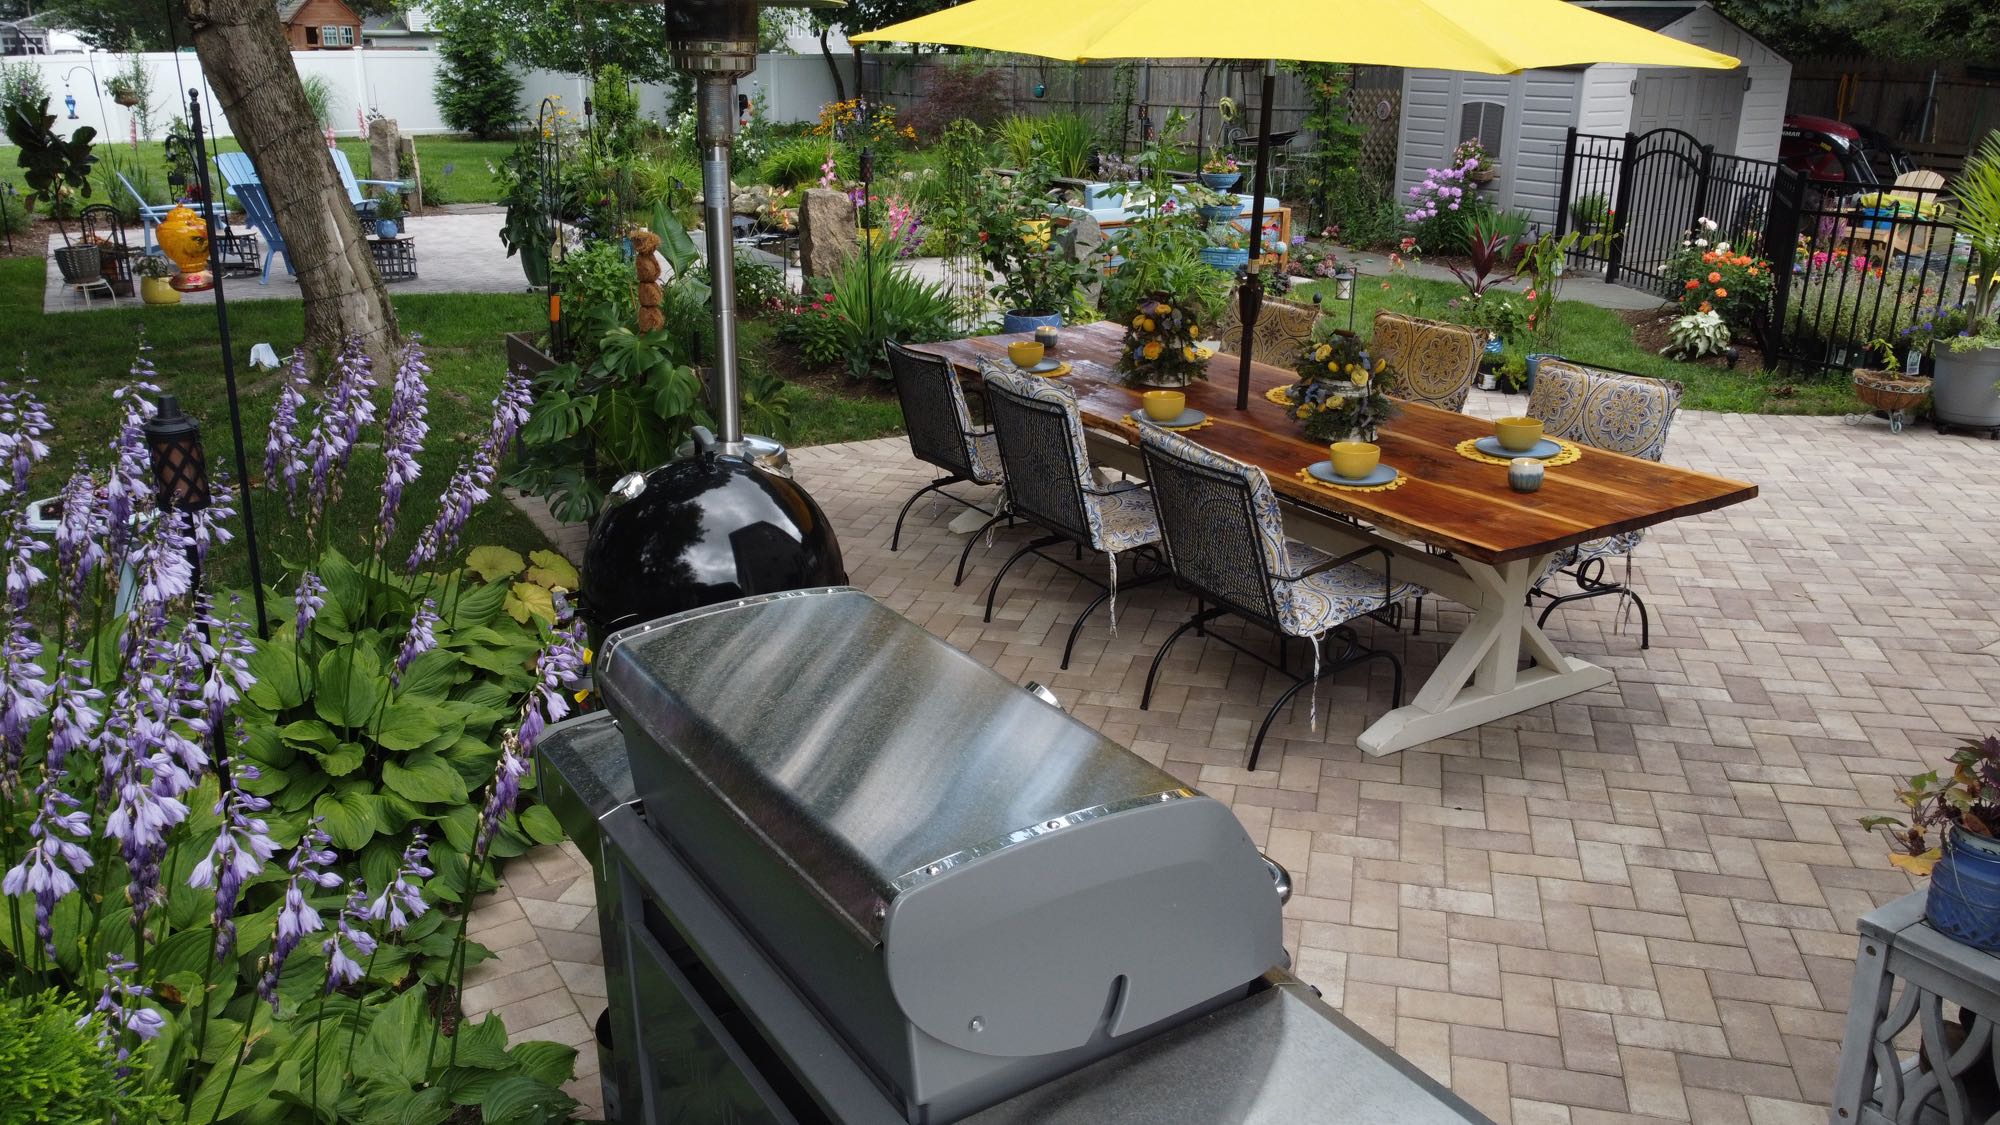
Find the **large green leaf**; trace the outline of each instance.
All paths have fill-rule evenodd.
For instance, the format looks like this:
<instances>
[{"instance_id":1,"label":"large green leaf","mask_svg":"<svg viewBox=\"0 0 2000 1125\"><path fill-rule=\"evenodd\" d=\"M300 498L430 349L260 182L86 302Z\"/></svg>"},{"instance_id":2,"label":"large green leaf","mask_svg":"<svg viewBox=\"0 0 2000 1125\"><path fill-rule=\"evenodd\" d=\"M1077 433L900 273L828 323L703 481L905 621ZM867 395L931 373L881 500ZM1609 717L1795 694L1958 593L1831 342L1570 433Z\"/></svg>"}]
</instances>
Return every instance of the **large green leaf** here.
<instances>
[{"instance_id":1,"label":"large green leaf","mask_svg":"<svg viewBox=\"0 0 2000 1125\"><path fill-rule=\"evenodd\" d=\"M500 613L506 591L505 583L467 583L454 592L445 605L447 627L455 632L474 626L489 625Z\"/></svg>"},{"instance_id":2,"label":"large green leaf","mask_svg":"<svg viewBox=\"0 0 2000 1125\"><path fill-rule=\"evenodd\" d=\"M457 720L432 703L421 700L399 700L386 707L375 733L377 741L386 748L399 751L415 750L444 733L447 725L457 724Z\"/></svg>"},{"instance_id":3,"label":"large green leaf","mask_svg":"<svg viewBox=\"0 0 2000 1125\"><path fill-rule=\"evenodd\" d=\"M553 551L545 550L530 551L529 558L533 565L524 576L527 581L547 587L573 591L579 588L580 580L575 567L563 556Z\"/></svg>"},{"instance_id":4,"label":"large green leaf","mask_svg":"<svg viewBox=\"0 0 2000 1125\"><path fill-rule=\"evenodd\" d=\"M339 737L326 722L315 719L302 719L290 723L279 729L279 735L286 745L299 749L311 749L323 752L332 751L339 743Z\"/></svg>"},{"instance_id":5,"label":"large green leaf","mask_svg":"<svg viewBox=\"0 0 2000 1125\"><path fill-rule=\"evenodd\" d=\"M398 680L396 691L398 699L442 700L459 681L461 670L461 660L457 653L445 648L435 648L414 658Z\"/></svg>"},{"instance_id":6,"label":"large green leaf","mask_svg":"<svg viewBox=\"0 0 2000 1125\"><path fill-rule=\"evenodd\" d=\"M509 1067L512 1062L507 1047L507 1031L501 1017L497 1013L489 1015L479 1023L462 1022L452 1040L453 1048L446 1054L452 1058L456 1066L489 1069L501 1069Z\"/></svg>"},{"instance_id":7,"label":"large green leaf","mask_svg":"<svg viewBox=\"0 0 2000 1125\"><path fill-rule=\"evenodd\" d=\"M448 1093L444 1088L434 1087L419 1091L414 1095L401 1102L397 1125L434 1125L445 1120L450 1114L453 1107Z\"/></svg>"},{"instance_id":8,"label":"large green leaf","mask_svg":"<svg viewBox=\"0 0 2000 1125\"><path fill-rule=\"evenodd\" d=\"M353 742L340 742L330 750L322 752L316 749L308 749L308 753L315 758L324 774L331 778L345 777L363 765L367 752L363 745Z\"/></svg>"},{"instance_id":9,"label":"large green leaf","mask_svg":"<svg viewBox=\"0 0 2000 1125\"><path fill-rule=\"evenodd\" d=\"M375 1076L387 1081L400 1082L405 1088L414 1087L426 1079L429 1064L425 1056L431 1041L431 1021L425 1009L425 989L411 987L381 1008L355 1051L355 1073Z\"/></svg>"},{"instance_id":10,"label":"large green leaf","mask_svg":"<svg viewBox=\"0 0 2000 1125\"><path fill-rule=\"evenodd\" d=\"M545 587L526 582L518 582L511 585L504 606L506 612L518 622L526 624L531 617L552 626L555 622L555 612L551 590Z\"/></svg>"},{"instance_id":11,"label":"large green leaf","mask_svg":"<svg viewBox=\"0 0 2000 1125\"><path fill-rule=\"evenodd\" d=\"M349 728L361 728L370 720L386 695L388 684L377 655L372 649L361 645L347 645L326 653L319 662L317 670L318 689L314 697L315 708L320 717L333 724Z\"/></svg>"},{"instance_id":12,"label":"large green leaf","mask_svg":"<svg viewBox=\"0 0 2000 1125\"><path fill-rule=\"evenodd\" d=\"M577 1049L551 1041L530 1041L518 1045L509 1052L509 1059L519 1067L522 1074L535 1078L551 1086L558 1086L572 1078Z\"/></svg>"},{"instance_id":13,"label":"large green leaf","mask_svg":"<svg viewBox=\"0 0 2000 1125\"><path fill-rule=\"evenodd\" d=\"M481 1105L485 1125L529 1125L564 1120L576 1103L554 1085L527 1076L514 1076L496 1083L487 1093Z\"/></svg>"},{"instance_id":14,"label":"large green leaf","mask_svg":"<svg viewBox=\"0 0 2000 1125\"><path fill-rule=\"evenodd\" d=\"M321 556L318 574L325 586L324 605L315 618L314 631L320 635L343 641L351 634L371 624L367 597L368 581L337 549L329 547Z\"/></svg>"},{"instance_id":15,"label":"large green leaf","mask_svg":"<svg viewBox=\"0 0 2000 1125\"><path fill-rule=\"evenodd\" d=\"M537 804L520 811L519 820L523 830L536 844L551 845L560 843L565 837L562 827L556 817L546 806Z\"/></svg>"},{"instance_id":16,"label":"large green leaf","mask_svg":"<svg viewBox=\"0 0 2000 1125\"><path fill-rule=\"evenodd\" d=\"M199 973L204 965L212 959L215 934L213 930L205 926L197 929L186 929L171 935L148 953L146 971L164 977L180 972Z\"/></svg>"},{"instance_id":17,"label":"large green leaf","mask_svg":"<svg viewBox=\"0 0 2000 1125\"><path fill-rule=\"evenodd\" d=\"M365 846L376 833L378 827L373 796L358 789L350 789L344 792L329 793L319 797L313 806L314 814L324 819L323 827L337 847L351 851Z\"/></svg>"},{"instance_id":18,"label":"large green leaf","mask_svg":"<svg viewBox=\"0 0 2000 1125\"><path fill-rule=\"evenodd\" d=\"M392 759L383 764L383 781L386 787L409 800L425 803L447 802L458 805L466 801L468 794L464 781L456 770L434 752L421 751L399 761Z\"/></svg>"},{"instance_id":19,"label":"large green leaf","mask_svg":"<svg viewBox=\"0 0 2000 1125\"><path fill-rule=\"evenodd\" d=\"M253 649L246 662L256 681L247 691L247 698L271 712L277 712L301 705L312 687L312 668L301 661L291 641L291 632L288 628L277 638L252 642Z\"/></svg>"},{"instance_id":20,"label":"large green leaf","mask_svg":"<svg viewBox=\"0 0 2000 1125\"><path fill-rule=\"evenodd\" d=\"M500 546L488 545L475 548L467 556L466 567L488 582L515 577L525 569L527 564L518 553Z\"/></svg>"},{"instance_id":21,"label":"large green leaf","mask_svg":"<svg viewBox=\"0 0 2000 1125\"><path fill-rule=\"evenodd\" d=\"M260 1102L271 1095L277 1076L277 1062L269 1058L239 1067L217 1066L211 1069L194 1098L189 1116L192 1121L207 1122L230 1116ZM227 1100L222 1099L225 1088L228 1092Z\"/></svg>"}]
</instances>

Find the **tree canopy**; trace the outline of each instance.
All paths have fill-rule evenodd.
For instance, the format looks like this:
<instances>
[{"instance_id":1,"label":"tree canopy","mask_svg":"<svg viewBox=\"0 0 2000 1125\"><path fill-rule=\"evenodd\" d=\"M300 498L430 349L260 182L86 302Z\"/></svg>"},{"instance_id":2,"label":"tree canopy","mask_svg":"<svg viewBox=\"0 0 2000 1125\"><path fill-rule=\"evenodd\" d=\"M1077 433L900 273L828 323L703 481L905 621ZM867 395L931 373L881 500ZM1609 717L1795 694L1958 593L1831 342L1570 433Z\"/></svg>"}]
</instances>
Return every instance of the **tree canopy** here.
<instances>
[{"instance_id":1,"label":"tree canopy","mask_svg":"<svg viewBox=\"0 0 2000 1125\"><path fill-rule=\"evenodd\" d=\"M1905 0L1892 4L1871 0L1716 0L1719 11L1783 54L1794 59L1822 55L1858 54L1897 60L1986 61L2000 54L2000 5L1990 0Z\"/></svg>"}]
</instances>

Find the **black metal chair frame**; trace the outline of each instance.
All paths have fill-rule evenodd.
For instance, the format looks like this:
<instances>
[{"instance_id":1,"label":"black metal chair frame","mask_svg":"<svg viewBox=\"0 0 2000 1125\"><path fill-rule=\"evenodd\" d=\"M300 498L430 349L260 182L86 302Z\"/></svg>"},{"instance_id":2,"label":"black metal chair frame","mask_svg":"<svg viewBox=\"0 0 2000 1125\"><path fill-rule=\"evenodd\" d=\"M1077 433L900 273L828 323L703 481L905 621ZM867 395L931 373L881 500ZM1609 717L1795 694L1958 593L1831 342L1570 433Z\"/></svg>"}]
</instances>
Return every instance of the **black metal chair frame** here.
<instances>
[{"instance_id":1,"label":"black metal chair frame","mask_svg":"<svg viewBox=\"0 0 2000 1125\"><path fill-rule=\"evenodd\" d=\"M1254 739L1246 768L1255 771L1266 736L1278 715L1297 693L1354 665L1376 659L1386 660L1392 668L1392 709L1402 705L1403 671L1399 658L1386 650L1362 648L1358 635L1344 623L1329 631L1345 645L1337 656L1321 662L1318 674L1301 675L1290 670L1286 656L1290 635L1280 626L1273 582L1295 582L1378 554L1382 560L1384 607L1367 615L1392 624L1399 616L1389 597L1393 591L1392 556L1384 546L1367 546L1325 561L1294 574L1273 573L1265 560L1258 573L1262 605L1254 610L1186 575L1176 563L1170 517L1161 505L1160 524L1168 565L1177 581L1197 594L1197 612L1165 639L1152 661L1142 695L1141 709L1146 711L1169 649L1189 631L1215 639L1277 670L1295 682L1271 705ZM1262 547L1255 546L1256 524L1249 487L1239 476L1187 461L1142 442L1142 455L1157 498L1162 481L1179 471L1205 475L1239 493L1244 527L1238 531L1262 560ZM1205 629L1207 623L1225 615L1235 615L1278 636L1280 657L1275 661L1224 635Z\"/></svg>"},{"instance_id":2,"label":"black metal chair frame","mask_svg":"<svg viewBox=\"0 0 2000 1125\"><path fill-rule=\"evenodd\" d=\"M1000 584L1008 570L1030 554L1060 567L1097 586L1100 592L1082 611L1068 633L1060 668L1068 669L1080 631L1093 612L1113 596L1111 585L1096 575L1046 551L1064 542L1073 545L1075 560L1082 560L1084 553L1105 554L1092 543L1084 509L1086 495L1109 495L1146 487L1132 481L1101 489L1084 484L1072 472L1062 474L1073 488L1074 520L1066 520L1060 514L1023 509L1016 500L1013 483L1006 485L1008 493L1001 510L975 533L962 552L955 586L961 583L970 550L999 522L1017 517L1051 533L1024 544L1007 559L988 585L983 621L991 623ZM989 386L986 391L988 418L999 438L1001 459L1010 483L1015 479L1013 459L1022 456L1021 448L1010 449L1007 433L1012 423L1002 421L1009 411L1018 410L1026 416L1054 417L1067 429L1058 407L1020 398L1001 388ZM1163 558L1152 545L1136 548L1131 553L1138 562L1132 582L1120 584L1126 590L1159 582L1170 574ZM1069 441L1066 431L1061 440Z\"/></svg>"},{"instance_id":3,"label":"black metal chair frame","mask_svg":"<svg viewBox=\"0 0 2000 1125\"><path fill-rule=\"evenodd\" d=\"M1554 594L1542 589L1538 583L1528 591L1528 605L1532 608L1537 597L1550 598L1537 619L1537 628L1545 626L1552 614L1564 604L1610 595L1628 596L1637 610L1641 629L1641 650L1650 648L1650 627L1649 614L1644 600L1628 583L1605 580L1606 565L1610 557L1599 557L1553 572L1567 574L1577 583L1578 590L1572 593Z\"/></svg>"},{"instance_id":4,"label":"black metal chair frame","mask_svg":"<svg viewBox=\"0 0 2000 1125\"><path fill-rule=\"evenodd\" d=\"M950 414L951 441L929 427L936 426L936 402L917 397L922 391L912 380L928 374L956 383L957 372L945 358L908 348L894 341L885 341L885 350L898 395L913 456L942 470L946 473L914 493L900 510L892 532L891 552L899 550L900 532L909 511L921 497L931 492L979 512L988 510L975 502L943 491L946 486L957 483L993 484L997 481L981 481L976 477L965 447L966 438L991 434L991 427L966 433L958 428L955 411ZM964 562L962 556L960 567L961 581Z\"/></svg>"}]
</instances>

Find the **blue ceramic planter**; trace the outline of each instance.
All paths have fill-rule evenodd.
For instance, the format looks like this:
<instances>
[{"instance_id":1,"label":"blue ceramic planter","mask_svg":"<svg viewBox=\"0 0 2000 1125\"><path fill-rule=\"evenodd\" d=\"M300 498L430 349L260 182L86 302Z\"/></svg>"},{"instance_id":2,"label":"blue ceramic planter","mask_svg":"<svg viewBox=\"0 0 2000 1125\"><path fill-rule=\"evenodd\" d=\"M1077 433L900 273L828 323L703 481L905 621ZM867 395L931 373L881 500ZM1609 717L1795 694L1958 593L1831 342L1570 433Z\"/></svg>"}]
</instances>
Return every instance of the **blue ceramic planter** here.
<instances>
[{"instance_id":1,"label":"blue ceramic planter","mask_svg":"<svg viewBox=\"0 0 2000 1125\"><path fill-rule=\"evenodd\" d=\"M1002 328L1003 333L1027 333L1041 327L1060 327L1063 319L1059 313L1043 315L1032 314L1018 311L1008 311L1003 315Z\"/></svg>"},{"instance_id":2,"label":"blue ceramic planter","mask_svg":"<svg viewBox=\"0 0 2000 1125\"><path fill-rule=\"evenodd\" d=\"M1209 172L1203 172L1198 174L1201 183L1213 191L1227 191L1235 187L1241 179L1242 172L1213 173Z\"/></svg>"},{"instance_id":3,"label":"blue ceramic planter","mask_svg":"<svg viewBox=\"0 0 2000 1125\"><path fill-rule=\"evenodd\" d=\"M1206 263L1219 269L1234 272L1247 266L1249 254L1248 249L1233 249L1225 247L1210 246L1200 249L1200 256Z\"/></svg>"},{"instance_id":4,"label":"blue ceramic planter","mask_svg":"<svg viewBox=\"0 0 2000 1125\"><path fill-rule=\"evenodd\" d=\"M1239 204L1232 203L1224 205L1208 206L1201 206L1196 209L1205 221L1212 224L1232 220L1242 214L1242 210Z\"/></svg>"},{"instance_id":5,"label":"blue ceramic planter","mask_svg":"<svg viewBox=\"0 0 2000 1125\"><path fill-rule=\"evenodd\" d=\"M1562 356L1552 353L1529 353L1524 357L1525 365L1525 380L1523 390L1532 390L1539 364L1545 359L1564 360Z\"/></svg>"},{"instance_id":6,"label":"blue ceramic planter","mask_svg":"<svg viewBox=\"0 0 2000 1125\"><path fill-rule=\"evenodd\" d=\"M1975 948L2000 953L2000 841L1951 829L1948 834L1941 856L1933 870L1925 910L1926 919L1937 931Z\"/></svg>"}]
</instances>

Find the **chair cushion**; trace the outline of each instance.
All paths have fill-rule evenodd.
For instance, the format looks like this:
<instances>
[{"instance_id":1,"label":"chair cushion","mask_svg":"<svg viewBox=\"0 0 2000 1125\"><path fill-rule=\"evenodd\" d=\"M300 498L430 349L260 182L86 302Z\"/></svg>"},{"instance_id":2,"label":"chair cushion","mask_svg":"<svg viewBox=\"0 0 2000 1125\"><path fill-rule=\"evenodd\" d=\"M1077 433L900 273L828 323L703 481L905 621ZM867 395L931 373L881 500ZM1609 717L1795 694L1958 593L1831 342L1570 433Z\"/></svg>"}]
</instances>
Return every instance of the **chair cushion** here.
<instances>
[{"instance_id":1,"label":"chair cushion","mask_svg":"<svg viewBox=\"0 0 2000 1125\"><path fill-rule=\"evenodd\" d=\"M1004 476L998 449L997 436L991 433L977 434L967 433L968 453L974 482L984 484L1000 483Z\"/></svg>"},{"instance_id":2,"label":"chair cushion","mask_svg":"<svg viewBox=\"0 0 2000 1125\"><path fill-rule=\"evenodd\" d=\"M1461 411L1478 372L1488 334L1482 329L1413 317L1385 310L1376 312L1369 351L1388 360L1400 372L1399 397L1450 411Z\"/></svg>"},{"instance_id":3,"label":"chair cushion","mask_svg":"<svg viewBox=\"0 0 2000 1125\"><path fill-rule=\"evenodd\" d=\"M1292 581L1275 580L1273 587L1280 616L1279 625L1290 635L1304 637L1315 636L1365 614L1420 595L1423 587L1406 581L1390 581L1386 586L1382 575L1358 564L1350 564ZM1285 573L1298 573L1325 562L1331 555L1297 541L1285 541L1288 564Z\"/></svg>"},{"instance_id":4,"label":"chair cushion","mask_svg":"<svg viewBox=\"0 0 2000 1125\"><path fill-rule=\"evenodd\" d=\"M1529 404L1528 415L1541 419L1548 435L1631 456L1659 461L1683 390L1679 382L1603 370L1561 360L1545 359L1539 364Z\"/></svg>"},{"instance_id":5,"label":"chair cushion","mask_svg":"<svg viewBox=\"0 0 2000 1125\"><path fill-rule=\"evenodd\" d=\"M1151 491L1142 485L1101 494L1085 493L1086 512L1097 538L1096 547L1110 553L1115 553L1159 542L1160 533Z\"/></svg>"}]
</instances>

